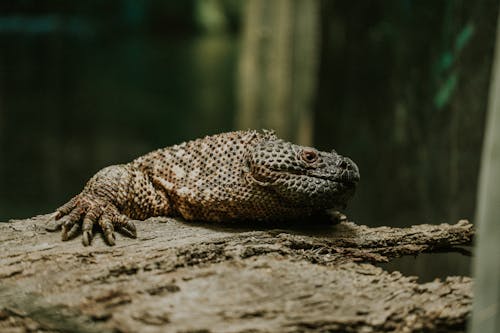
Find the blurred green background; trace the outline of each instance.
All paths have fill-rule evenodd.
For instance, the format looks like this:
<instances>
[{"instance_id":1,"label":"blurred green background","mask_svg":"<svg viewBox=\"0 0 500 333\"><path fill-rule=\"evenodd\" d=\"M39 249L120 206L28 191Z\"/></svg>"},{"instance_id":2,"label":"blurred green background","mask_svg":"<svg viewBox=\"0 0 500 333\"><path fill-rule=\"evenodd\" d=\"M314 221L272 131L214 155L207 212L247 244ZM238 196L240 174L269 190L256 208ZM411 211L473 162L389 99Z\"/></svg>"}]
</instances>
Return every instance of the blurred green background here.
<instances>
[{"instance_id":1,"label":"blurred green background","mask_svg":"<svg viewBox=\"0 0 500 333\"><path fill-rule=\"evenodd\" d=\"M357 162L362 177L358 191L348 210L349 217L360 224L402 226L413 224L450 222L474 216L477 181L499 0L343 1L339 0L281 1L191 0L187 1L133 0L95 1L18 0L0 2L0 221L50 212L80 191L87 180L102 167L125 162L154 149L209 134L249 127L274 127L282 137L328 150L333 148Z\"/></svg>"}]
</instances>

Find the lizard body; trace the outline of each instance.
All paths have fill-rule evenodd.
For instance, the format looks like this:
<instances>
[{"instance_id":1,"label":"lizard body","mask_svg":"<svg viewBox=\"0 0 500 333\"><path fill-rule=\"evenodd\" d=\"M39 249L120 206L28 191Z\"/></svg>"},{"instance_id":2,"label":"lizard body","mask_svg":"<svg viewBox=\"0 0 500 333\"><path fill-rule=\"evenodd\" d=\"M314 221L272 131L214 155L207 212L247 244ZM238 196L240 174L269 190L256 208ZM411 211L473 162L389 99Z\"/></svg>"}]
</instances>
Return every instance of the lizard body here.
<instances>
[{"instance_id":1,"label":"lizard body","mask_svg":"<svg viewBox=\"0 0 500 333\"><path fill-rule=\"evenodd\" d=\"M322 152L313 148L300 146L279 139L273 132L248 130L224 133L210 136L150 152L127 164L110 166L101 170L88 181L82 192L58 209L55 216L56 224L51 230L61 227L63 240L73 237L82 229L84 246L91 243L93 224L99 224L109 244L114 245L114 229L118 228L135 238L137 232L132 220L142 220L154 216L180 216L187 220L216 221L243 220L281 220L306 216L330 209L343 208L353 194L359 178L358 168L350 159L333 152Z\"/></svg>"}]
</instances>

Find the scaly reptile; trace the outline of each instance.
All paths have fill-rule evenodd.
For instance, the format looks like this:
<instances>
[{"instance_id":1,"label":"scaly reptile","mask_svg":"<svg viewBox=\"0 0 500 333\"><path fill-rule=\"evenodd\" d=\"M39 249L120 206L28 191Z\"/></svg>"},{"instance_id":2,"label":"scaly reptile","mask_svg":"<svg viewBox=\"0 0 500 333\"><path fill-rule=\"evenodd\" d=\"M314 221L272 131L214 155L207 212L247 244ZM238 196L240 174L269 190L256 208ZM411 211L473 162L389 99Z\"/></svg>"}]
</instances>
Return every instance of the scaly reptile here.
<instances>
[{"instance_id":1,"label":"scaly reptile","mask_svg":"<svg viewBox=\"0 0 500 333\"><path fill-rule=\"evenodd\" d=\"M359 169L353 161L336 153L319 151L313 148L296 145L278 138L272 131L260 131L250 130L218 134L157 150L138 158L127 164L110 166L101 170L88 181L82 192L58 209L46 229L53 230L62 228L62 240L68 240L82 231L84 245L90 245L93 235L93 226L98 223L109 245L115 245L114 229L119 230L132 237L136 237L136 229L133 220L142 220L155 216L180 216L186 220L215 221L246 220L281 220L301 218L331 209L343 209L352 196L359 178Z\"/></svg>"}]
</instances>

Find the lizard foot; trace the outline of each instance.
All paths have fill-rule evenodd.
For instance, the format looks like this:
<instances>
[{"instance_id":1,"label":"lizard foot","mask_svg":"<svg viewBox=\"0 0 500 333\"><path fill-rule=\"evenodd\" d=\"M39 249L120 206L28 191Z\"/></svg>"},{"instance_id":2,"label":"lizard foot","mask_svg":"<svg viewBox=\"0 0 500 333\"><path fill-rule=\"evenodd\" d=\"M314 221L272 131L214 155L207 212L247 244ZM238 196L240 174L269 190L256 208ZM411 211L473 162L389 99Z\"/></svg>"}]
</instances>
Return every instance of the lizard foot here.
<instances>
[{"instance_id":1,"label":"lizard foot","mask_svg":"<svg viewBox=\"0 0 500 333\"><path fill-rule=\"evenodd\" d=\"M54 231L62 228L62 240L65 241L76 237L81 229L83 236L82 241L85 246L90 245L93 237L93 228L95 224L99 225L104 234L104 238L109 245L115 245L115 237L114 233L115 229L132 238L136 238L136 228L132 219L120 213L114 205L100 198L90 197L82 193L74 197L69 201L58 209L52 217L54 223L45 227L49 231Z\"/></svg>"},{"instance_id":2,"label":"lizard foot","mask_svg":"<svg viewBox=\"0 0 500 333\"><path fill-rule=\"evenodd\" d=\"M326 210L325 213L329 221L333 222L334 225L338 224L342 222L347 222L348 220L347 216L339 211L335 210Z\"/></svg>"}]
</instances>

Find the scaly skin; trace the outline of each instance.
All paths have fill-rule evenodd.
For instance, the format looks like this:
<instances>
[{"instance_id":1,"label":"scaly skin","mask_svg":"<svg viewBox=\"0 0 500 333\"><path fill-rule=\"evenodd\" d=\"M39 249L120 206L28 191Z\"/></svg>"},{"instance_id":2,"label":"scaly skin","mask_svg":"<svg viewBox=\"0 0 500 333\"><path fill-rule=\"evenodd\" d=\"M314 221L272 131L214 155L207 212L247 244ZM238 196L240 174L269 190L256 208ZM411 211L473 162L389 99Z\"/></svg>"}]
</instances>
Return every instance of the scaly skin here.
<instances>
[{"instance_id":1,"label":"scaly skin","mask_svg":"<svg viewBox=\"0 0 500 333\"><path fill-rule=\"evenodd\" d=\"M334 152L321 152L313 148L300 146L279 139L270 130L260 132L251 130L225 133L215 135L154 151L124 165L116 165L104 168L89 180L82 192L58 209L54 217L55 223L48 230L62 229L62 240L74 238L82 229L84 246L91 243L93 225L99 224L109 245L115 245L114 229L120 230L132 237L137 236L133 220L142 220L155 216L180 216L186 220L216 221L245 220L283 220L311 215L330 209L344 208L353 193L359 178L358 167L349 159L341 156Z\"/></svg>"}]
</instances>

